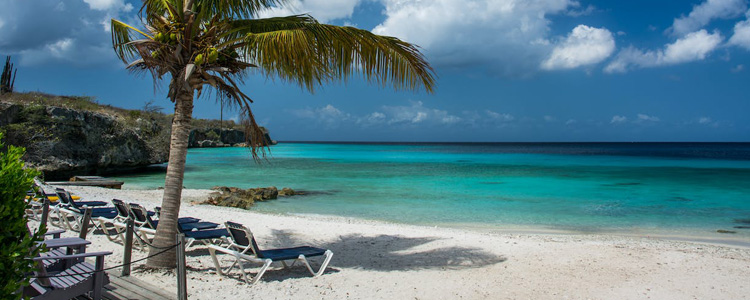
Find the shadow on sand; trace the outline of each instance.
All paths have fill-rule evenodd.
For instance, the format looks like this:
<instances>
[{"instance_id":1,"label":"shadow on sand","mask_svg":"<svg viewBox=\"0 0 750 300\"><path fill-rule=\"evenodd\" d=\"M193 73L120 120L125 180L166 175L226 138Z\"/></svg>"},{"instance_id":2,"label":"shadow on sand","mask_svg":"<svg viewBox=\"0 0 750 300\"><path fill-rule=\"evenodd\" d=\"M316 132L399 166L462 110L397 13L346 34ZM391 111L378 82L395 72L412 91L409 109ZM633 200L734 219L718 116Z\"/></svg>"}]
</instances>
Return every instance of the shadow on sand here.
<instances>
[{"instance_id":1,"label":"shadow on sand","mask_svg":"<svg viewBox=\"0 0 750 300\"><path fill-rule=\"evenodd\" d=\"M309 245L334 251L334 256L328 268L324 274L330 274L340 272L342 268L348 268L381 271L404 271L429 269L450 270L477 268L499 263L506 262L507 258L490 253L479 248L456 246L444 247L435 247L428 244L442 239L435 237L420 237L416 238L393 235L362 236L354 234L344 235L333 241L314 243L310 241L294 239L295 234L291 231L273 230L271 238L260 236L256 237L260 245L262 249L266 249ZM294 278L310 277L310 273L300 264L290 268L279 268L281 263L274 263L274 268L265 274L261 281L281 281ZM186 255L191 257L208 255L208 251L203 247L198 246L187 251ZM308 258L316 270L322 261L322 257ZM239 273L235 268L228 277L236 280L243 281ZM246 266L252 275L259 264L249 262ZM231 264L231 257L222 254L222 265ZM187 268L194 271L210 271L214 269L212 265L205 268Z\"/></svg>"},{"instance_id":2,"label":"shadow on sand","mask_svg":"<svg viewBox=\"0 0 750 300\"><path fill-rule=\"evenodd\" d=\"M426 245L432 242L440 240L440 238L430 237L423 237L415 238L392 235L362 236L353 234L341 236L334 241L313 244L309 241L295 240L291 231L274 230L271 245L275 248L308 245L332 250L335 254L330 266L345 268L356 268L381 271L402 271L428 269L459 269L476 268L507 261L505 257L499 256L477 248L456 246L437 248ZM423 251L417 248L426 248Z\"/></svg>"}]
</instances>

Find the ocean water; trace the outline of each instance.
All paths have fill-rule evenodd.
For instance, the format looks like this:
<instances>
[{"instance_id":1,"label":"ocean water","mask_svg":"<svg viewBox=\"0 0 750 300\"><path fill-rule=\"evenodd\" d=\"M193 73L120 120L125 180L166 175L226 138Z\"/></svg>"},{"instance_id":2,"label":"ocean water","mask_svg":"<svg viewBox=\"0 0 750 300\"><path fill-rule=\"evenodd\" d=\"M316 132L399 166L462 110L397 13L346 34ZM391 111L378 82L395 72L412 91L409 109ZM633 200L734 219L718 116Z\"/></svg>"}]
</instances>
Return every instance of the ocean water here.
<instances>
[{"instance_id":1,"label":"ocean water","mask_svg":"<svg viewBox=\"0 0 750 300\"><path fill-rule=\"evenodd\" d=\"M261 164L253 163L246 148L191 149L188 155L184 186L188 188L210 188L217 185L242 187L277 186L309 191L309 195L285 198L256 204L252 210L274 213L331 215L411 224L487 228L530 228L584 232L626 232L646 234L650 232L728 236L715 231L719 229L738 231L731 237L750 240L750 229L733 228L750 221L750 143L581 143L421 144L281 143L273 147L267 161ZM164 185L164 170L145 174L133 174L115 177L126 182L124 188L149 189Z\"/></svg>"}]
</instances>

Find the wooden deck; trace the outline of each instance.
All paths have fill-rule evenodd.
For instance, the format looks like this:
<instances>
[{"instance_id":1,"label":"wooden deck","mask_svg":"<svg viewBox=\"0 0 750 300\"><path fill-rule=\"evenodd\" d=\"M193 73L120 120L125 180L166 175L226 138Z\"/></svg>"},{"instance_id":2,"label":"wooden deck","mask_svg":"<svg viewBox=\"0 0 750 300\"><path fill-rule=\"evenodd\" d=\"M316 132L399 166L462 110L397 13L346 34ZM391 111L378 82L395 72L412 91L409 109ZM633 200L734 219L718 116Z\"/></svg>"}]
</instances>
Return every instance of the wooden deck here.
<instances>
[{"instance_id":1,"label":"wooden deck","mask_svg":"<svg viewBox=\"0 0 750 300\"><path fill-rule=\"evenodd\" d=\"M112 300L133 300L138 299L169 300L176 299L177 295L176 291L166 290L129 276L121 277L116 274L108 272L110 283L105 288L103 299ZM79 297L79 299L88 299L83 297Z\"/></svg>"},{"instance_id":2,"label":"wooden deck","mask_svg":"<svg viewBox=\"0 0 750 300\"><path fill-rule=\"evenodd\" d=\"M116 189L120 189L125 182L117 181L102 177L98 176L75 176L71 178L70 177L70 181L66 181L46 182L51 185L72 186L92 186L109 188Z\"/></svg>"}]
</instances>

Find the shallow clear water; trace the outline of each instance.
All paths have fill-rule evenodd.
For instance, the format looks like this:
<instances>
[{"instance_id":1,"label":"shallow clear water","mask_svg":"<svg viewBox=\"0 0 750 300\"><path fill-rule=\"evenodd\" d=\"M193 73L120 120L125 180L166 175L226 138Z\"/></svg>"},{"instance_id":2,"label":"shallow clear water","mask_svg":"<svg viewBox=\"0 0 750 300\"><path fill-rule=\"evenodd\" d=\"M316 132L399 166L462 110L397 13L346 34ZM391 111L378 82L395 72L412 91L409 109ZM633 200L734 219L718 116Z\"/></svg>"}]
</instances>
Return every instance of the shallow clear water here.
<instances>
[{"instance_id":1,"label":"shallow clear water","mask_svg":"<svg viewBox=\"0 0 750 300\"><path fill-rule=\"evenodd\" d=\"M715 233L717 229L737 230L739 234L733 236L750 238L750 229L734 229L733 226L750 226L736 221L750 218L750 144L401 144L318 144L282 143L274 147L268 162L260 165L253 163L246 148L193 149L189 151L184 185L188 188L210 188L217 185L243 187L273 186L320 192L305 196L286 198L256 204L253 210L280 213L323 214L417 224L489 227L521 226L580 231L662 231ZM125 188L155 188L164 184L164 172L119 176L126 183Z\"/></svg>"}]
</instances>

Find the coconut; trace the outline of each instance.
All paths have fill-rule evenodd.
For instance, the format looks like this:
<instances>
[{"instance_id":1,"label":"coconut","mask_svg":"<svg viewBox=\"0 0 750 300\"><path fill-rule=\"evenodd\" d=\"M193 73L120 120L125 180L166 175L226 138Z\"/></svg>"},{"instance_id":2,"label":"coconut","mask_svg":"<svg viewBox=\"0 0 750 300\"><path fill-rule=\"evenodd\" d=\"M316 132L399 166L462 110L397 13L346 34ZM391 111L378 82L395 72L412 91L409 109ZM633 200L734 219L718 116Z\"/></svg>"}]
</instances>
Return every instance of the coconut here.
<instances>
[{"instance_id":1,"label":"coconut","mask_svg":"<svg viewBox=\"0 0 750 300\"><path fill-rule=\"evenodd\" d=\"M195 58L194 63L195 61L195 65L201 65L203 63L204 59L203 55L202 54L198 54Z\"/></svg>"},{"instance_id":2,"label":"coconut","mask_svg":"<svg viewBox=\"0 0 750 300\"><path fill-rule=\"evenodd\" d=\"M217 48L211 48L209 51L208 58L208 62L211 63L215 62L217 60L218 56L218 51L215 49Z\"/></svg>"}]
</instances>

